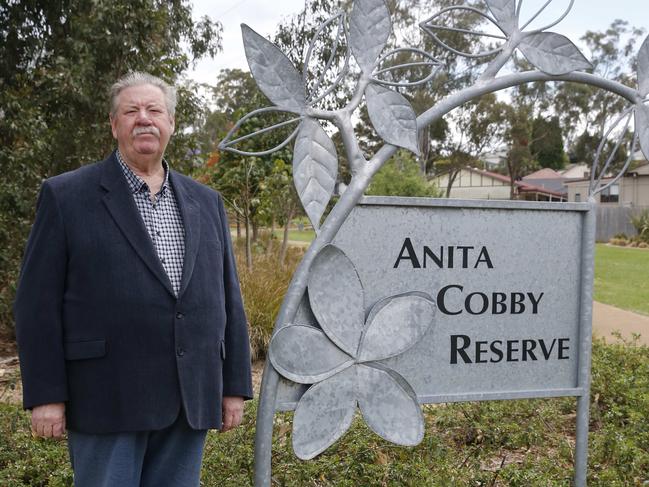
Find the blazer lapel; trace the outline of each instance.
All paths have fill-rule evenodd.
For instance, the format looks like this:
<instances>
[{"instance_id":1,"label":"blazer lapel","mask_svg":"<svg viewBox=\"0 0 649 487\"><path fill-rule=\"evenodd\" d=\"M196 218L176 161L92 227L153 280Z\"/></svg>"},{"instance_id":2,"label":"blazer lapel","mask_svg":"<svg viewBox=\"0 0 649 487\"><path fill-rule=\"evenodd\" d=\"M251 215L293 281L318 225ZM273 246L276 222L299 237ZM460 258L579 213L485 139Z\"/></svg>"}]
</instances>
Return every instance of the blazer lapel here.
<instances>
[{"instance_id":1,"label":"blazer lapel","mask_svg":"<svg viewBox=\"0 0 649 487\"><path fill-rule=\"evenodd\" d=\"M157 255L132 196L125 178L121 171L114 153L104 162L104 169L100 184L106 191L103 202L118 226L135 251L151 271L170 293L175 297L171 283Z\"/></svg>"},{"instance_id":2,"label":"blazer lapel","mask_svg":"<svg viewBox=\"0 0 649 487\"><path fill-rule=\"evenodd\" d=\"M200 205L195 199L191 197L189 190L179 174L172 170L170 176L170 180L173 187L180 210L183 221L185 232L185 251L181 283L178 298L182 296L190 281L194 268L199 247L201 232Z\"/></svg>"}]
</instances>

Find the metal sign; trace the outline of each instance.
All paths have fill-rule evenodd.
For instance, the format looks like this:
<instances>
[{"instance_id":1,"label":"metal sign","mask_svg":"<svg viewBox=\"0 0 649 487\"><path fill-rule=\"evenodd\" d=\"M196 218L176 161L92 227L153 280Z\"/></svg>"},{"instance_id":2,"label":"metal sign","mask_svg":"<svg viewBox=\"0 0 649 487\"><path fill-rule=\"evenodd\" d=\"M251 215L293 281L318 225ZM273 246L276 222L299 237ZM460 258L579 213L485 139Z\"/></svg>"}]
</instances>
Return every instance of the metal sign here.
<instances>
[{"instance_id":1,"label":"metal sign","mask_svg":"<svg viewBox=\"0 0 649 487\"><path fill-rule=\"evenodd\" d=\"M243 155L267 155L294 142L293 175L298 196L317 233L294 275L277 318L261 388L255 448L255 486L270 486L272 429L275 410L295 408L292 446L300 458L313 458L345 433L358 406L371 430L397 444L414 445L424 436L423 419L418 403L562 396L578 396L575 484L583 487L586 481L594 231L594 197L621 178L631 162L632 155L612 179L607 179L620 147L627 142L628 155L638 146L649 155L649 37L638 53L636 88L583 72L592 66L571 40L550 30L570 12L573 0L562 15L543 28L529 28L551 0L529 19L521 18L522 0L486 0L486 10L460 5L440 10L420 24L422 31L449 52L468 57L493 56L475 84L451 94L417 116L401 90L428 83L440 72L442 64L429 53L410 46L384 51L391 32L390 12L384 0L354 0L349 16L342 11L322 24L311 41L301 74L279 48L246 26L242 26L245 50L252 75L273 106L254 110L236 123L219 148ZM589 203L579 204L380 199L361 199L373 176L400 147L418 154L418 131L470 100L510 87L537 81L566 81L589 84L616 94L629 103L607 128L592 166ZM386 144L368 159L361 151L352 118L364 102L372 126ZM351 175L347 189L326 214L338 177L338 153L321 121L331 122L340 133ZM242 142L286 125L296 127L278 146L260 151L243 150ZM444 31L489 38L489 49L483 52L461 52L442 40ZM339 110L321 110L318 103L348 80L355 84L353 97ZM316 74L309 72L316 43L332 28L335 33L327 63ZM501 34L455 28L452 17L469 13L493 25ZM535 68L530 71L499 75L516 50ZM289 114L283 122L245 133L245 122L254 116L256 128L267 116L276 121L277 111ZM427 71L417 79L403 79L398 73L411 66ZM610 151L607 140L615 133L619 140ZM412 61L398 63L406 53Z\"/></svg>"}]
</instances>

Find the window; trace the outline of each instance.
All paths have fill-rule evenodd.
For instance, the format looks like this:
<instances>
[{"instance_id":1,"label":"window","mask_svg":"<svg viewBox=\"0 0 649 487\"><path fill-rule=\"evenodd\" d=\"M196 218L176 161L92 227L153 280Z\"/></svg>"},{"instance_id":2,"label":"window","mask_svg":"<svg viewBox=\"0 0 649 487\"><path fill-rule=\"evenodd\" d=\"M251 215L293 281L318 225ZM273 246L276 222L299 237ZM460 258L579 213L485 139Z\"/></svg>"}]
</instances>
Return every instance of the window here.
<instances>
[{"instance_id":1,"label":"window","mask_svg":"<svg viewBox=\"0 0 649 487\"><path fill-rule=\"evenodd\" d=\"M581 195L580 193L576 193L575 196L575 200L573 201L577 202L581 202Z\"/></svg>"},{"instance_id":2,"label":"window","mask_svg":"<svg viewBox=\"0 0 649 487\"><path fill-rule=\"evenodd\" d=\"M615 203L619 202L619 185L615 184L601 192L600 201L602 203Z\"/></svg>"}]
</instances>

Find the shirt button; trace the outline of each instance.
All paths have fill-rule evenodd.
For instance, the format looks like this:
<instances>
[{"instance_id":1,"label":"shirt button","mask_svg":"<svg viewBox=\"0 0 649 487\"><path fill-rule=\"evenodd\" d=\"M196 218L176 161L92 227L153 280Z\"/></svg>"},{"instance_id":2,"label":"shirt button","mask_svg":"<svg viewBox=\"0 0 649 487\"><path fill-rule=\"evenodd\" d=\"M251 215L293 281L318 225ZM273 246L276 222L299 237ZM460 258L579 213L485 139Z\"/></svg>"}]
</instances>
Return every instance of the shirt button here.
<instances>
[{"instance_id":1,"label":"shirt button","mask_svg":"<svg viewBox=\"0 0 649 487\"><path fill-rule=\"evenodd\" d=\"M179 347L177 349L177 354L179 357L183 357L185 352L183 348Z\"/></svg>"},{"instance_id":2,"label":"shirt button","mask_svg":"<svg viewBox=\"0 0 649 487\"><path fill-rule=\"evenodd\" d=\"M176 317L178 319L182 319L184 318L184 314L180 312L177 312Z\"/></svg>"}]
</instances>

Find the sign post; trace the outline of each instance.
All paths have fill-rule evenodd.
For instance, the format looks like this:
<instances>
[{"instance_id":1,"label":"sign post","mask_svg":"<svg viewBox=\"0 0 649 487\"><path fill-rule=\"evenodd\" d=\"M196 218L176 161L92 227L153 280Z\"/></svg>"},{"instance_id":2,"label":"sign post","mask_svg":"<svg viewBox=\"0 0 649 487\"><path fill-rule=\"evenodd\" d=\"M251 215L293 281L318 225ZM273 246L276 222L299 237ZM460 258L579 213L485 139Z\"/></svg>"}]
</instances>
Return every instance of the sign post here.
<instances>
[{"instance_id":1,"label":"sign post","mask_svg":"<svg viewBox=\"0 0 649 487\"><path fill-rule=\"evenodd\" d=\"M649 156L649 37L638 53L636 88L584 72L592 65L569 39L550 30L569 13L574 1L550 26L528 28L550 1L529 19L521 18L521 1L486 0L486 10L460 5L437 11L419 26L440 47L459 56L490 58L475 85L453 92L419 115L397 88L424 87L441 72L443 63L417 47L400 47L384 53L391 30L390 12L384 0L354 0L350 13L341 12L323 23L311 39L301 74L279 48L243 24L244 47L252 76L273 105L255 110L238 121L218 147L242 155L265 156L294 142L293 175L296 191L317 235L295 272L278 315L261 386L255 449L255 486L270 487L273 417L277 410L294 409L293 449L300 458L309 459L324 451L346 431L358 407L371 430L396 444L416 445L424 435L421 403L571 396L578 397L575 485L586 485L590 372L595 203L598 194L615 184L629 166L637 145ZM374 174L401 148L419 155L419 131L460 106L483 95L529 82L566 81L591 85L618 95L628 104L607 129L592 166L588 203L553 203L506 201L467 201L362 197ZM361 151L354 129L355 113L364 102L374 130L386 144L369 158ZM337 148L320 121L332 123L340 134L351 178L332 209L327 212L339 177ZM484 51L464 53L445 42L447 33L489 37ZM252 138L289 125L295 127L286 140L270 150L250 150ZM452 17L470 12L500 31L502 35L456 28ZM319 103L344 83L354 83L353 96L336 110L321 109ZM534 69L530 71L498 74L518 50ZM312 73L312 53L329 44L330 60ZM619 148L628 141L626 162L613 178L609 178ZM246 131L247 121L254 117L254 132ZM619 134L617 144L608 144L611 134ZM288 115L276 124L278 111Z\"/></svg>"}]
</instances>

